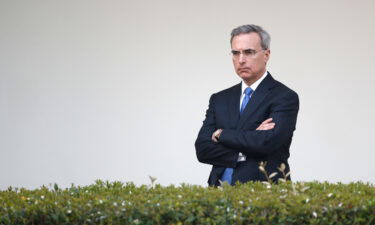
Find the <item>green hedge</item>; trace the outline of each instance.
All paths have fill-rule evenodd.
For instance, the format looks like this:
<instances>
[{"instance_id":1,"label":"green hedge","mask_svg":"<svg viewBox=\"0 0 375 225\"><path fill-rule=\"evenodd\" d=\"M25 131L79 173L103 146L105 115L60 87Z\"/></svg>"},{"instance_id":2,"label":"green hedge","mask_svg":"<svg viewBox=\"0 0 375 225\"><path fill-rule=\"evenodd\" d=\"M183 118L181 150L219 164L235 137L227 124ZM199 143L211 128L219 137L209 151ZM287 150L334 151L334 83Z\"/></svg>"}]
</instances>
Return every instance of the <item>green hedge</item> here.
<instances>
[{"instance_id":1,"label":"green hedge","mask_svg":"<svg viewBox=\"0 0 375 225\"><path fill-rule=\"evenodd\" d=\"M317 182L281 183L277 185L272 185L256 182L233 186L225 185L221 188L205 187L183 184L179 186L163 186L157 185L153 187L145 185L137 186L132 183L110 182L105 182L98 180L95 184L82 187L72 185L70 188L61 189L56 185L32 190L12 188L0 192L0 224L164 224L299 224L375 224L375 187L371 184L358 183L342 184L321 183Z\"/></svg>"}]
</instances>

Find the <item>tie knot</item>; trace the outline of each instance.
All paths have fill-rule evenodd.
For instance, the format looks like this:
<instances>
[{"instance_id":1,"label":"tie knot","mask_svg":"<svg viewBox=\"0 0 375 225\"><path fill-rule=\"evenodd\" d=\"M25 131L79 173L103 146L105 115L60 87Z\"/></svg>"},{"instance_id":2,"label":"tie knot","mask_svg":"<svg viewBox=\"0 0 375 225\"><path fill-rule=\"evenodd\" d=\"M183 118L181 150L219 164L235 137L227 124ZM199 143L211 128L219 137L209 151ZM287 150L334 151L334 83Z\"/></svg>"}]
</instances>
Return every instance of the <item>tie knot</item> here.
<instances>
[{"instance_id":1,"label":"tie knot","mask_svg":"<svg viewBox=\"0 0 375 225\"><path fill-rule=\"evenodd\" d=\"M253 91L250 87L247 87L244 92L245 95L250 96Z\"/></svg>"}]
</instances>

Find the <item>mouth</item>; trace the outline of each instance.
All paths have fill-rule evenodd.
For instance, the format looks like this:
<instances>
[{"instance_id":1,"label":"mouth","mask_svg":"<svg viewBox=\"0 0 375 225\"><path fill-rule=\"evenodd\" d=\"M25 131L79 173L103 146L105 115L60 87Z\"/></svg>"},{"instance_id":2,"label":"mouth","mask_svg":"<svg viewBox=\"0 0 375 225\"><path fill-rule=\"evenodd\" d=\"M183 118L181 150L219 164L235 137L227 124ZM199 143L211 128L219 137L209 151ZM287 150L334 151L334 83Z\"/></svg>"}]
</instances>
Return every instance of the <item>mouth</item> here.
<instances>
[{"instance_id":1,"label":"mouth","mask_svg":"<svg viewBox=\"0 0 375 225\"><path fill-rule=\"evenodd\" d=\"M246 68L248 67L244 68L239 68L238 71L241 72L246 72L250 70L250 68Z\"/></svg>"}]
</instances>

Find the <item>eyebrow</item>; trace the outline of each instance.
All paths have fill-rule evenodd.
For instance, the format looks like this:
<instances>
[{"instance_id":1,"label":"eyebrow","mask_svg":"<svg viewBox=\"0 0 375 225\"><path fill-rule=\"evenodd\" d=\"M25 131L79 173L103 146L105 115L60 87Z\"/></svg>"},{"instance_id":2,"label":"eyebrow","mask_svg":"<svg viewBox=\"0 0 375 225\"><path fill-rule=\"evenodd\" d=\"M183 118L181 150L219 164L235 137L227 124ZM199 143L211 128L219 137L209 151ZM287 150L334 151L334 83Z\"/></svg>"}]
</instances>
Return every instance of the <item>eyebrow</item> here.
<instances>
[{"instance_id":1,"label":"eyebrow","mask_svg":"<svg viewBox=\"0 0 375 225\"><path fill-rule=\"evenodd\" d=\"M243 52L248 51L257 51L254 49L248 48L250 49L246 49L242 50ZM232 50L232 52L240 52L242 51L236 50Z\"/></svg>"}]
</instances>

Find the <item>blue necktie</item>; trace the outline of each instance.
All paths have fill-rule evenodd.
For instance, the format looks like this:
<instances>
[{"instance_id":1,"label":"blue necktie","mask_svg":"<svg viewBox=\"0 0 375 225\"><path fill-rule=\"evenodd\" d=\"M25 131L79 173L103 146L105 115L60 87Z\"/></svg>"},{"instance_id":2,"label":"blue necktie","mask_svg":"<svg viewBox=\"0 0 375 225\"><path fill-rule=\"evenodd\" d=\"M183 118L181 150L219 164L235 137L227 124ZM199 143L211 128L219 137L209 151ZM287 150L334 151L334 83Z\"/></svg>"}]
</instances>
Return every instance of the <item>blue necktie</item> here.
<instances>
[{"instance_id":1,"label":"blue necktie","mask_svg":"<svg viewBox=\"0 0 375 225\"><path fill-rule=\"evenodd\" d=\"M240 114L241 116L243 112L250 99L251 95L253 91L250 87L247 87L244 92L245 95L241 105L240 112ZM226 168L220 180L223 182L229 182L227 183L231 184L233 172L233 168Z\"/></svg>"},{"instance_id":2,"label":"blue necktie","mask_svg":"<svg viewBox=\"0 0 375 225\"><path fill-rule=\"evenodd\" d=\"M245 95L243 100L242 103L240 110L240 114L241 116L246 106L250 99L251 95L253 91L250 87L247 87L244 92Z\"/></svg>"}]
</instances>

